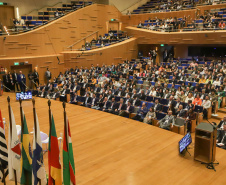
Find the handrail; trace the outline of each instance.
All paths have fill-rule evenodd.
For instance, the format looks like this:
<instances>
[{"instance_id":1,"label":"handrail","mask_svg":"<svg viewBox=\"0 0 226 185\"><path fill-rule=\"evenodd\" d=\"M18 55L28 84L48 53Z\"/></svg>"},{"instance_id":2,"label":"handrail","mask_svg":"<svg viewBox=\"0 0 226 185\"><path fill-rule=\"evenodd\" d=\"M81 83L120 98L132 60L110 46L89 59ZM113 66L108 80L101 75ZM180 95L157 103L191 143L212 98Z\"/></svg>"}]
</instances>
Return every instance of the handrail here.
<instances>
[{"instance_id":1,"label":"handrail","mask_svg":"<svg viewBox=\"0 0 226 185\"><path fill-rule=\"evenodd\" d=\"M137 1L128 7L121 11L121 12L125 12L123 11L127 10L138 3L144 0L139 0Z\"/></svg>"},{"instance_id":2,"label":"handrail","mask_svg":"<svg viewBox=\"0 0 226 185\"><path fill-rule=\"evenodd\" d=\"M77 44L83 40L84 40L89 37L99 32L99 31L100 30L96 31L83 38L71 45L67 47L67 49L71 48L71 50L73 46Z\"/></svg>"},{"instance_id":3,"label":"handrail","mask_svg":"<svg viewBox=\"0 0 226 185\"><path fill-rule=\"evenodd\" d=\"M53 5L49 6L43 6L42 8L36 9L31 10L30 12L25 14L26 15L28 15L35 11L37 11L37 12L44 8L53 7L61 3L64 3L61 1L58 2Z\"/></svg>"}]
</instances>

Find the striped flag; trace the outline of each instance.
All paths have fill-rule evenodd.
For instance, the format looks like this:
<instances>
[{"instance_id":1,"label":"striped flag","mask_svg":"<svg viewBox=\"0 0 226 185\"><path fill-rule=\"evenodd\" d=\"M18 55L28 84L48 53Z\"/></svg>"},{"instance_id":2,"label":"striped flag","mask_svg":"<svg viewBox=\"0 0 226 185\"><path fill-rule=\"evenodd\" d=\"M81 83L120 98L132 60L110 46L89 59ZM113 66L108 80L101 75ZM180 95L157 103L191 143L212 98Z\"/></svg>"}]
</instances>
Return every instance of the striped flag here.
<instances>
[{"instance_id":1,"label":"striped flag","mask_svg":"<svg viewBox=\"0 0 226 185\"><path fill-rule=\"evenodd\" d=\"M46 185L47 182L46 177L46 173L43 161L43 156L42 145L40 131L38 118L36 112L35 113L34 112L35 116L36 127L34 127L33 147L33 151L32 166L33 170L32 171L32 185L37 185L40 180L42 185L43 184Z\"/></svg>"},{"instance_id":2,"label":"striped flag","mask_svg":"<svg viewBox=\"0 0 226 185\"><path fill-rule=\"evenodd\" d=\"M23 120L21 140L21 184L28 184L26 183L32 184L32 157L30 142L29 138L29 134L28 130L25 116L23 110L21 111Z\"/></svg>"},{"instance_id":3,"label":"striped flag","mask_svg":"<svg viewBox=\"0 0 226 185\"><path fill-rule=\"evenodd\" d=\"M4 132L4 126L2 118L1 109L0 111L0 164L2 169L6 169L8 166L8 153L7 149L6 140Z\"/></svg>"},{"instance_id":4,"label":"striped flag","mask_svg":"<svg viewBox=\"0 0 226 185\"><path fill-rule=\"evenodd\" d=\"M63 147L63 177L64 185L74 185L76 184L75 177L75 168L74 161L73 150L72 146L71 135L69 121L66 115L66 123L64 129Z\"/></svg>"},{"instance_id":5,"label":"striped flag","mask_svg":"<svg viewBox=\"0 0 226 185\"><path fill-rule=\"evenodd\" d=\"M8 160L9 176L9 180L14 181L15 181L14 171L15 169L17 182L20 182L20 161L21 155L20 142L18 138L17 132L15 119L11 106L9 106L9 114L11 123L9 125L8 132L9 130L8 137Z\"/></svg>"},{"instance_id":6,"label":"striped flag","mask_svg":"<svg viewBox=\"0 0 226 185\"><path fill-rule=\"evenodd\" d=\"M51 114L51 124L49 134L49 141L48 154L49 172L48 185L52 185L53 184L58 185L62 185L61 172L61 165L59 159L59 149L57 136L56 132L55 125L52 113Z\"/></svg>"}]
</instances>

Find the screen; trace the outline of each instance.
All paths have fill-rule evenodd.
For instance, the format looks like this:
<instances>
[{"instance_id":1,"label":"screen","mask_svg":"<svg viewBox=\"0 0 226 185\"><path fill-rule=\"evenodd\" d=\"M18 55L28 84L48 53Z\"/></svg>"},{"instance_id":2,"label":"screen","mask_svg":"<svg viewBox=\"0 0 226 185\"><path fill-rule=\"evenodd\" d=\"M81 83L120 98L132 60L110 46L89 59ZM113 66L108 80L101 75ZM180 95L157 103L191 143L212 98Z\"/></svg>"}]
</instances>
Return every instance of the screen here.
<instances>
[{"instance_id":1,"label":"screen","mask_svg":"<svg viewBox=\"0 0 226 185\"><path fill-rule=\"evenodd\" d=\"M16 93L16 100L20 100L18 99L21 98L21 100L27 100L32 99L32 92L31 91L27 91L27 92Z\"/></svg>"},{"instance_id":2,"label":"screen","mask_svg":"<svg viewBox=\"0 0 226 185\"><path fill-rule=\"evenodd\" d=\"M179 152L181 153L185 150L183 149L187 149L185 148L190 145L192 141L192 139L190 133L187 133L179 142Z\"/></svg>"}]
</instances>

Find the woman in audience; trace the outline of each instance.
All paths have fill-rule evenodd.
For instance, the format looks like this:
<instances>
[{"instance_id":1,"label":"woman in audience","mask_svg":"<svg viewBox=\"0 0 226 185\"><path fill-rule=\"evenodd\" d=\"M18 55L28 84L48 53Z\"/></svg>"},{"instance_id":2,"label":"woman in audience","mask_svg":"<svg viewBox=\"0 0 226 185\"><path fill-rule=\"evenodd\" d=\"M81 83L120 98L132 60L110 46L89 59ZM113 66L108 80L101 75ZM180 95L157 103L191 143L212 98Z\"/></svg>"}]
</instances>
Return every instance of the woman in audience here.
<instances>
[{"instance_id":1,"label":"woman in audience","mask_svg":"<svg viewBox=\"0 0 226 185\"><path fill-rule=\"evenodd\" d=\"M149 96L156 96L156 91L155 87L153 87L149 94Z\"/></svg>"},{"instance_id":2,"label":"woman in audience","mask_svg":"<svg viewBox=\"0 0 226 185\"><path fill-rule=\"evenodd\" d=\"M220 86L221 84L221 83L218 77L216 79L212 84L215 86Z\"/></svg>"},{"instance_id":3,"label":"woman in audience","mask_svg":"<svg viewBox=\"0 0 226 185\"><path fill-rule=\"evenodd\" d=\"M225 91L223 91L223 87L221 86L217 89L218 101L218 108L220 108L221 103L223 99L224 96L225 98Z\"/></svg>"},{"instance_id":4,"label":"woman in audience","mask_svg":"<svg viewBox=\"0 0 226 185\"><path fill-rule=\"evenodd\" d=\"M196 118L196 114L194 113L192 108L191 107L188 111L188 114L186 119L187 127L187 132L191 132L191 128L192 120L195 120Z\"/></svg>"},{"instance_id":5,"label":"woman in audience","mask_svg":"<svg viewBox=\"0 0 226 185\"><path fill-rule=\"evenodd\" d=\"M152 120L156 118L156 112L155 114L154 109L152 106L149 111L146 115L146 116L143 121L145 123L152 125Z\"/></svg>"}]
</instances>

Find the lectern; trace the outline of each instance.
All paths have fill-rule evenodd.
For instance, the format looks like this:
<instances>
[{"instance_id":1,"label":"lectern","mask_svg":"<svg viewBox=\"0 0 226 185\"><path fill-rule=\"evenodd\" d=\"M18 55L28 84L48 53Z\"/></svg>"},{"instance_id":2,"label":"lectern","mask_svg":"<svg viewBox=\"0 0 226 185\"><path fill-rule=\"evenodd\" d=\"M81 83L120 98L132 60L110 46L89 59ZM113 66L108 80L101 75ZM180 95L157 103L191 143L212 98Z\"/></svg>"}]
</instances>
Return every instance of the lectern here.
<instances>
[{"instance_id":1,"label":"lectern","mask_svg":"<svg viewBox=\"0 0 226 185\"><path fill-rule=\"evenodd\" d=\"M216 140L217 130L209 123L201 123L196 127L195 132L195 142L194 159L196 160L205 163L211 163L215 161L216 145Z\"/></svg>"}]
</instances>

